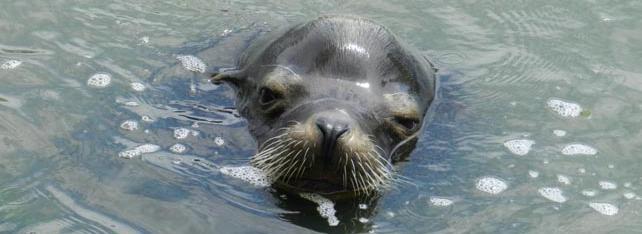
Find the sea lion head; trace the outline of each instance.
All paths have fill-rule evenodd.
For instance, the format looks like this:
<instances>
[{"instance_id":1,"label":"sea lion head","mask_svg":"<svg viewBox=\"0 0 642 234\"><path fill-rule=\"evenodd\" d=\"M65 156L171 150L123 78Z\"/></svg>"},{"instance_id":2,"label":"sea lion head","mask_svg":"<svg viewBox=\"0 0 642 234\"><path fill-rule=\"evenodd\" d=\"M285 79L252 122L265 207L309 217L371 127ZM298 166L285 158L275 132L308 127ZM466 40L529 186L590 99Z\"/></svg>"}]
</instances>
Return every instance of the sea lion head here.
<instances>
[{"instance_id":1,"label":"sea lion head","mask_svg":"<svg viewBox=\"0 0 642 234\"><path fill-rule=\"evenodd\" d=\"M311 192L330 194L347 192L359 194L375 192L387 187L394 181L392 162L408 154L413 148L427 110L434 97L434 72L432 66L426 59L415 55L399 42L392 33L382 26L371 21L358 18L333 16L320 18L306 23L300 24L250 47L239 63L238 69L213 75L212 81L216 83L227 82L237 89L237 107L240 114L248 119L249 129L258 142L258 153L250 159L252 164L263 171L281 187L300 192Z\"/></svg>"}]
</instances>

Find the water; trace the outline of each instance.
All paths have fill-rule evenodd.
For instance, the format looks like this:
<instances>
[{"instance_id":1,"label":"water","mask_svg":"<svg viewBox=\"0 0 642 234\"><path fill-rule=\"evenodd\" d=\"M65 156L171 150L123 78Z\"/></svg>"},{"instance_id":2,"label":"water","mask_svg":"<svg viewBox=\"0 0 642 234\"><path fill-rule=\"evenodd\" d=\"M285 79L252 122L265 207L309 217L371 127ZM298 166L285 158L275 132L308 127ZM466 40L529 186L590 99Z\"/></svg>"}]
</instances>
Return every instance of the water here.
<instances>
[{"instance_id":1,"label":"water","mask_svg":"<svg viewBox=\"0 0 642 234\"><path fill-rule=\"evenodd\" d=\"M148 1L3 1L0 13L0 180L0 232L15 233L95 232L190 233L242 233L257 232L286 233L330 232L417 233L436 232L544 233L549 232L633 233L642 230L641 172L642 168L642 67L642 4L638 0L609 3L602 1L318 1ZM439 98L426 131L409 161L399 164L399 172L411 182L400 184L376 201L335 205L339 224L334 228L316 211L317 204L223 175L219 168L245 166L256 146L233 108L232 90L205 83L197 60L189 60L190 70L183 68L179 56L197 56L211 69L231 66L239 51L264 31L327 13L349 13L365 16L389 26L400 38L434 60L441 67ZM95 74L108 74L108 82L88 83ZM504 143L526 142L515 155ZM494 190L493 194L478 189L478 182L484 180ZM130 160L118 154L136 149Z\"/></svg>"}]
</instances>

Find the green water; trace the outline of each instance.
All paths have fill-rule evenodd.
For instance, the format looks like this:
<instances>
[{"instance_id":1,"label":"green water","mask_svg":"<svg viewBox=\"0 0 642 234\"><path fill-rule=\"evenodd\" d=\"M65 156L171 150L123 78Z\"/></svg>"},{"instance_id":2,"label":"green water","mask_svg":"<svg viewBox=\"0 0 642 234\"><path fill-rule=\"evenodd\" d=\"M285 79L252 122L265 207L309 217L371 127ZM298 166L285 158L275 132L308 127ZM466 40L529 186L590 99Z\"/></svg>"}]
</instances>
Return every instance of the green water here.
<instances>
[{"instance_id":1,"label":"green water","mask_svg":"<svg viewBox=\"0 0 642 234\"><path fill-rule=\"evenodd\" d=\"M361 232L388 233L642 233L642 65L642 1L272 1L120 1L29 0L0 2L0 64L14 59L23 63L0 70L0 233L254 233ZM407 180L386 193L366 211L349 216L339 210L340 226L331 228L314 210L314 204L301 202L220 174L216 168L225 165L242 166L256 149L244 123L233 111L232 90L207 83L178 65L177 55L196 55L213 68L232 66L236 55L261 32L328 13L363 15L387 26L403 40L433 60L440 68L440 96L421 140L409 161L399 164L399 174ZM563 117L546 106L551 99L579 104L583 111L575 117ZM480 178L494 177L504 182L507 188L496 194L487 193L475 187ZM128 159L118 157L120 152L145 143L158 145L161 150ZM509 152L504 142L519 139L535 142L525 156ZM564 155L561 150L569 144L583 144L597 150L593 155ZM111 75L111 84L103 88L90 87L86 81L97 72ZM136 119L139 128L130 132L121 128L122 122ZM177 139L174 134L178 128L192 129L186 138ZM186 146L186 152L176 153L169 150L176 142ZM442 197L453 204L441 207L430 202ZM147 87L142 93L130 87L134 81ZM544 197L541 192L561 191L561 196ZM556 136L553 130L564 130L565 136ZM598 212L600 204L607 204L607 211ZM154 121L141 120L146 115Z\"/></svg>"}]
</instances>

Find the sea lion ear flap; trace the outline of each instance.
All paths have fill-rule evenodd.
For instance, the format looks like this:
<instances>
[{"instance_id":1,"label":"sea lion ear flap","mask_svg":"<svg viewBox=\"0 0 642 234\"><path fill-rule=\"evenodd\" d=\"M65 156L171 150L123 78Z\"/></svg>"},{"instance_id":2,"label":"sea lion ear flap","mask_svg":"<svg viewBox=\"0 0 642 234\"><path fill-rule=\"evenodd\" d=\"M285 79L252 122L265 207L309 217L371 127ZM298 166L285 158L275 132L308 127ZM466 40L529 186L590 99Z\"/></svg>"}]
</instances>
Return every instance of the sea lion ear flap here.
<instances>
[{"instance_id":1,"label":"sea lion ear flap","mask_svg":"<svg viewBox=\"0 0 642 234\"><path fill-rule=\"evenodd\" d=\"M210 81L214 84L219 85L223 83L223 82L228 83L237 88L241 86L245 81L245 77L243 73L241 71L237 70L232 70L234 71L230 71L216 72L211 74L210 77Z\"/></svg>"}]
</instances>

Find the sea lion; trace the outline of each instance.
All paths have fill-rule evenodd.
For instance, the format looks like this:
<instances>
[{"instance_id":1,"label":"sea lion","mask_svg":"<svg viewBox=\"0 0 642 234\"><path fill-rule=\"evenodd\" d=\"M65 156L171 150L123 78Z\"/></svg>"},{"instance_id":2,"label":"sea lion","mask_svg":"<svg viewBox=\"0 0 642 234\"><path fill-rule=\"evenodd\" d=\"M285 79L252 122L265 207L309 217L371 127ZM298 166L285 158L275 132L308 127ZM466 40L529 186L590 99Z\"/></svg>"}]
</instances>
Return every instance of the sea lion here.
<instances>
[{"instance_id":1,"label":"sea lion","mask_svg":"<svg viewBox=\"0 0 642 234\"><path fill-rule=\"evenodd\" d=\"M237 68L213 74L211 79L214 84L227 83L234 87L237 93L236 105L239 113L248 120L249 130L258 142L258 153L251 158L252 165L264 171L278 187L297 192L312 192L329 195L342 193L357 194L369 194L389 187L395 179L392 163L406 156L412 151L424 122L424 117L435 95L435 71L433 65L425 58L416 54L401 43L391 32L381 25L363 18L343 16L324 16L289 28L266 37L250 46L239 60Z\"/></svg>"}]
</instances>

